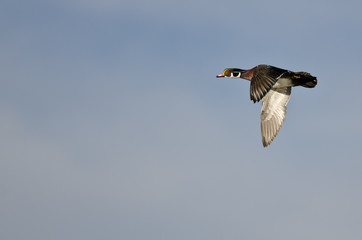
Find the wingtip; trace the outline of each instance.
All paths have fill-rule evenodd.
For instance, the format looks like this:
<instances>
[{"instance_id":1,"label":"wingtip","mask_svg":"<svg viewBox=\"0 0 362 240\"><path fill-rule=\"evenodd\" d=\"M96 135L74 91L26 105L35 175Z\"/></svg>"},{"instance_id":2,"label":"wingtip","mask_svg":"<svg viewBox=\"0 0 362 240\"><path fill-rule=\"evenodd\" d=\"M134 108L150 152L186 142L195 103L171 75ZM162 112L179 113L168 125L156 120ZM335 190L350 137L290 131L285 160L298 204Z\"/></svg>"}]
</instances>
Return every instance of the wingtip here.
<instances>
[{"instance_id":1,"label":"wingtip","mask_svg":"<svg viewBox=\"0 0 362 240\"><path fill-rule=\"evenodd\" d=\"M265 148L269 146L271 142L267 143L263 138L262 144L263 142L263 147Z\"/></svg>"}]
</instances>

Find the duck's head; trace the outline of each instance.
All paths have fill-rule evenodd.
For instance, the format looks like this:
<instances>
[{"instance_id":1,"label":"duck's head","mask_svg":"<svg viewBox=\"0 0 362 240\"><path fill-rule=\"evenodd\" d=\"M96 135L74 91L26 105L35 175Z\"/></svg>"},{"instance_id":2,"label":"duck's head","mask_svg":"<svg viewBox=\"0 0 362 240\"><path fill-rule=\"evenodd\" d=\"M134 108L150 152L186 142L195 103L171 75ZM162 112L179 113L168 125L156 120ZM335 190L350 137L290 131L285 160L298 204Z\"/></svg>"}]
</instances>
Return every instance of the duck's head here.
<instances>
[{"instance_id":1,"label":"duck's head","mask_svg":"<svg viewBox=\"0 0 362 240\"><path fill-rule=\"evenodd\" d=\"M223 72L222 74L215 76L218 78L224 77L227 78L241 78L242 74L244 71L244 70L236 68L226 68Z\"/></svg>"}]
</instances>

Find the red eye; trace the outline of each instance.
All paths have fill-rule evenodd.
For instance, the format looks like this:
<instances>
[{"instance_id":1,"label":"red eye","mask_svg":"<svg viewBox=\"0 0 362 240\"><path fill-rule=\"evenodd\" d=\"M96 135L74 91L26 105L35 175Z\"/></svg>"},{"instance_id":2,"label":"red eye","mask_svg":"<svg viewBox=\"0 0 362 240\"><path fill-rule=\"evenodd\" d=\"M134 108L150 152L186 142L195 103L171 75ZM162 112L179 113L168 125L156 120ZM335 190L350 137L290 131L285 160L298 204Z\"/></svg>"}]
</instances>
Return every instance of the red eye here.
<instances>
[{"instance_id":1,"label":"red eye","mask_svg":"<svg viewBox=\"0 0 362 240\"><path fill-rule=\"evenodd\" d=\"M230 70L226 70L224 75L228 77L232 76L231 75L231 71Z\"/></svg>"}]
</instances>

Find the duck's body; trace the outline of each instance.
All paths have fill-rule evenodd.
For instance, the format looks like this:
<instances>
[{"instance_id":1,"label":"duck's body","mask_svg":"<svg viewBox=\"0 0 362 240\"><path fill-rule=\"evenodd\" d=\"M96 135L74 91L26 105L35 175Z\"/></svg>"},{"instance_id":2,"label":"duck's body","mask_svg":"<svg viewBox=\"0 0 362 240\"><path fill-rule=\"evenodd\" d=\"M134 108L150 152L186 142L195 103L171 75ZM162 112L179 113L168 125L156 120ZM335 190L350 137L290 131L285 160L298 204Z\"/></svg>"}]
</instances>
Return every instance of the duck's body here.
<instances>
[{"instance_id":1,"label":"duck's body","mask_svg":"<svg viewBox=\"0 0 362 240\"><path fill-rule=\"evenodd\" d=\"M263 64L264 65L259 65L249 70L245 70L236 68L226 68L223 73L216 77L237 78L242 78L251 81L250 90L250 98L255 102L262 100L263 104L261 112L261 127L262 139L264 147L268 146L273 140L278 133L284 121L286 112L286 106L289 100L291 92L291 87L300 86L311 88L315 87L317 83L317 78L306 72L294 72Z\"/></svg>"}]
</instances>

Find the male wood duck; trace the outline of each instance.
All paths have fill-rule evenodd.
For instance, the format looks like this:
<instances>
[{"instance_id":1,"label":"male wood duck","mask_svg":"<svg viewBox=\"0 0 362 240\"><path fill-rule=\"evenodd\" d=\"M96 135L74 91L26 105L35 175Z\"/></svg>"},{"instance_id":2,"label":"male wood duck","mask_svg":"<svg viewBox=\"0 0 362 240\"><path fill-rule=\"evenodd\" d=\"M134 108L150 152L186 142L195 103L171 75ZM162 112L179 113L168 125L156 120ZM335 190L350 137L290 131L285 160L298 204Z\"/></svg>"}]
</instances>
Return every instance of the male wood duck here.
<instances>
[{"instance_id":1,"label":"male wood duck","mask_svg":"<svg viewBox=\"0 0 362 240\"><path fill-rule=\"evenodd\" d=\"M289 100L291 92L291 87L297 86L301 86L309 88L314 88L317 84L317 78L306 72L295 72L268 65L261 64L249 70L244 70L236 68L226 68L223 73L217 76L218 78L222 77L229 78L242 78L251 81L250 88L250 98L254 103L262 100L261 119L261 130L263 146L266 147L270 144L277 135L284 121L286 113L286 106Z\"/></svg>"}]
</instances>

